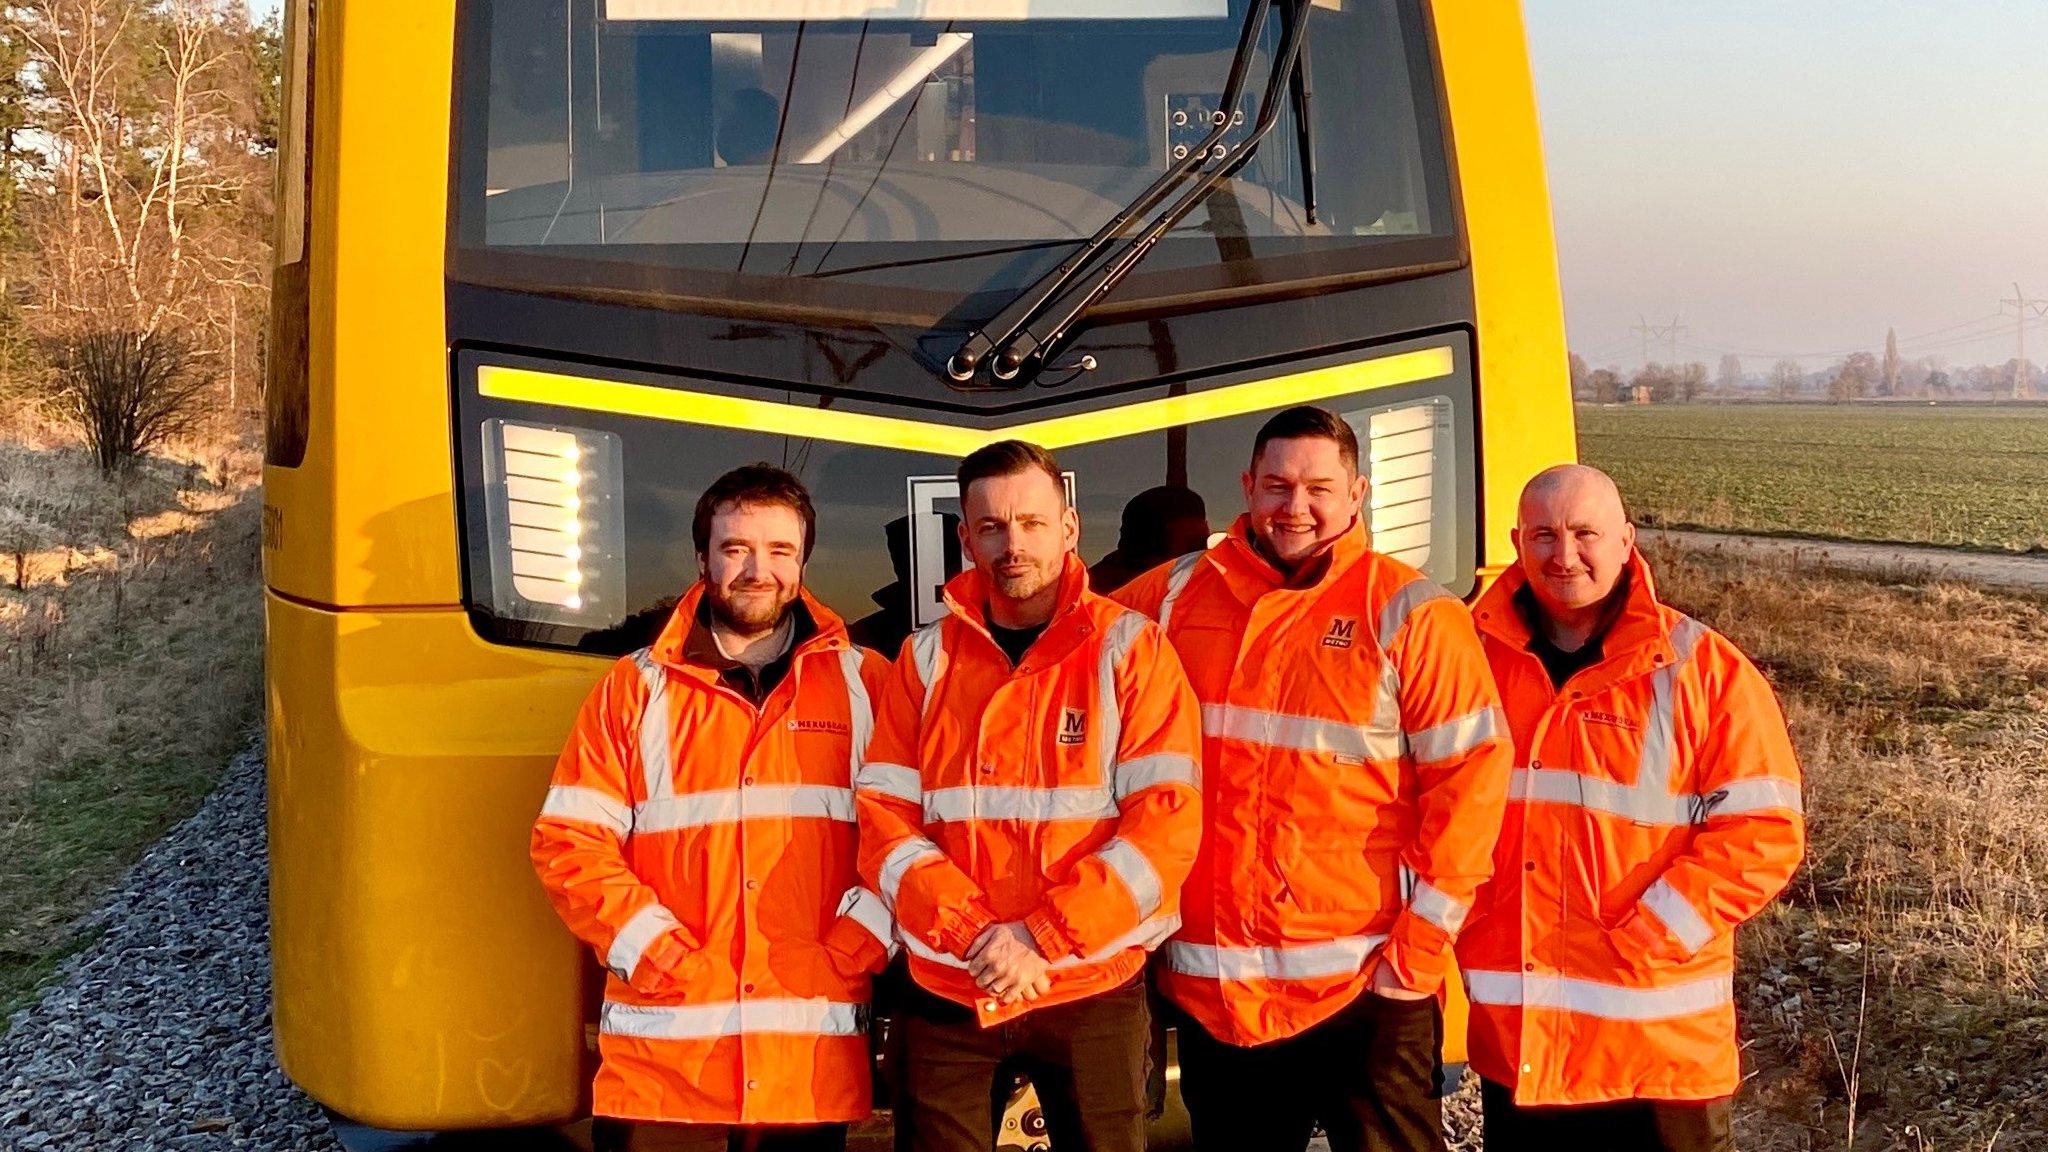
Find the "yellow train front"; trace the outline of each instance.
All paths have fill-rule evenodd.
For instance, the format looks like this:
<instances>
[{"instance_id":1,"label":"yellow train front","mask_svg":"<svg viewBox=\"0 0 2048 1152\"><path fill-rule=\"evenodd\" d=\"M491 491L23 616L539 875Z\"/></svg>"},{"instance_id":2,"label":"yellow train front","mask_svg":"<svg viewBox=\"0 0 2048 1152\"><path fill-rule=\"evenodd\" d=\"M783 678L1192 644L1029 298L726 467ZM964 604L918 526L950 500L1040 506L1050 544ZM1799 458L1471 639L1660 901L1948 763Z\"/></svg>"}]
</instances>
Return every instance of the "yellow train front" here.
<instances>
[{"instance_id":1,"label":"yellow train front","mask_svg":"<svg viewBox=\"0 0 2048 1152\"><path fill-rule=\"evenodd\" d=\"M594 1009L593 965L550 915L525 859L526 834L575 706L612 657L637 647L694 573L688 518L697 492L728 467L764 459L796 470L819 496L812 588L882 649L938 611L936 588L959 563L949 532L954 464L977 445L1015 435L1051 447L1069 472L1088 559L1110 583L1230 522L1252 432L1274 409L1308 401L1336 408L1369 440L1374 542L1467 595L1506 562L1513 496L1526 476L1572 452L1561 311L1520 13L1513 1L981 0L355 0L345 5L291 0L266 484L272 887L278 1052L291 1079L336 1112L379 1127L439 1129L563 1122L583 1110ZM962 346L1192 150L1245 145L1268 98L1279 114L1247 164L1197 203L1043 360L1011 379L948 372ZM1290 20L1307 19L1301 69L1279 69ZM1250 76L1234 106L1224 99L1234 58Z\"/></svg>"}]
</instances>

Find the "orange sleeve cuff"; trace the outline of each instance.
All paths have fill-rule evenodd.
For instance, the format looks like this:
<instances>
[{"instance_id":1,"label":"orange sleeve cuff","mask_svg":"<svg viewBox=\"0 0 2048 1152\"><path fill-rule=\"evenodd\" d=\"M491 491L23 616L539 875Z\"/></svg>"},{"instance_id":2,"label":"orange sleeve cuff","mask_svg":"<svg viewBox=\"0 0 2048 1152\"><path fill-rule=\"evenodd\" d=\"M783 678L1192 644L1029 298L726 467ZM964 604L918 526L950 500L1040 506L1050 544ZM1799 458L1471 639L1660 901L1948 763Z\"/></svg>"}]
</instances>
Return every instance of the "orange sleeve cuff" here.
<instances>
[{"instance_id":1,"label":"orange sleeve cuff","mask_svg":"<svg viewBox=\"0 0 2048 1152\"><path fill-rule=\"evenodd\" d=\"M1042 909L1029 914L1024 922L1042 956L1049 961L1057 961L1072 955L1076 950L1073 940L1050 913Z\"/></svg>"}]
</instances>

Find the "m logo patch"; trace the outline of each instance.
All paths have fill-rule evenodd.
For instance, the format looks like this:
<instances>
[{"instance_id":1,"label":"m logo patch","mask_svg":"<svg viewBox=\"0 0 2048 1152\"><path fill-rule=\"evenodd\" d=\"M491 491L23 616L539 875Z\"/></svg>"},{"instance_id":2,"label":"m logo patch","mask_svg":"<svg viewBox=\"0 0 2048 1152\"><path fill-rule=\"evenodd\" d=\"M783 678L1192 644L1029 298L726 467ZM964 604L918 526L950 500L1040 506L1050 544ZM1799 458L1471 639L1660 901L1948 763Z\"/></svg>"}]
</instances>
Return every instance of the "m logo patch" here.
<instances>
[{"instance_id":1,"label":"m logo patch","mask_svg":"<svg viewBox=\"0 0 2048 1152\"><path fill-rule=\"evenodd\" d=\"M1085 742L1086 728L1086 716L1082 710L1073 708L1063 709L1057 740L1060 745L1078 745Z\"/></svg>"},{"instance_id":2,"label":"m logo patch","mask_svg":"<svg viewBox=\"0 0 2048 1152\"><path fill-rule=\"evenodd\" d=\"M1355 617L1333 617L1328 630L1322 639L1323 646L1340 649L1350 649L1353 645L1357 621Z\"/></svg>"}]
</instances>

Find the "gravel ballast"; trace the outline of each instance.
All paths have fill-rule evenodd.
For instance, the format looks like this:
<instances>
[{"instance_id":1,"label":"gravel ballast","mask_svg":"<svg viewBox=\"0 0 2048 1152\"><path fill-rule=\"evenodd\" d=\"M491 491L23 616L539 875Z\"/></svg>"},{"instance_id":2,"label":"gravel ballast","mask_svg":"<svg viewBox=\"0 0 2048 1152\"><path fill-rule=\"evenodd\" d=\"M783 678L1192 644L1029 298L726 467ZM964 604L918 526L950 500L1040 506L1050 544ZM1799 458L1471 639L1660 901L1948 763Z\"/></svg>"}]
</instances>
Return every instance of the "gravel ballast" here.
<instances>
[{"instance_id":1,"label":"gravel ballast","mask_svg":"<svg viewBox=\"0 0 2048 1152\"><path fill-rule=\"evenodd\" d=\"M38 999L15 1014L0 1045L0 1149L34 1152L250 1149L276 1152L338 1149L322 1112L288 1082L276 1064L271 1043L263 761L259 750L238 755L218 788L195 813L152 848L78 930L98 937L64 965Z\"/></svg>"}]
</instances>

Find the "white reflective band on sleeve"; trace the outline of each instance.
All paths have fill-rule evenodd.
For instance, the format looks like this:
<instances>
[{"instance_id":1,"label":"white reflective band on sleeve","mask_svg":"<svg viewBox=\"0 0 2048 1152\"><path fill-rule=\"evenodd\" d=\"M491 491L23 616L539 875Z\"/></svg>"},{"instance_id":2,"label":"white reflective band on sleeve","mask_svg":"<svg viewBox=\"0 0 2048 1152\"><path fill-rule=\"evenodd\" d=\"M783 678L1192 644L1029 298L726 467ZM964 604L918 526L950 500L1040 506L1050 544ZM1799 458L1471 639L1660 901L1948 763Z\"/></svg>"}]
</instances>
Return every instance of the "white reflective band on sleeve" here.
<instances>
[{"instance_id":1,"label":"white reflective band on sleeve","mask_svg":"<svg viewBox=\"0 0 2048 1152\"><path fill-rule=\"evenodd\" d=\"M1140 920L1146 919L1159 909L1163 896L1163 883L1152 863L1135 845L1119 837L1110 840L1095 853L1124 884L1132 895Z\"/></svg>"},{"instance_id":2,"label":"white reflective band on sleeve","mask_svg":"<svg viewBox=\"0 0 2048 1152\"><path fill-rule=\"evenodd\" d=\"M676 1040L714 1039L752 1034L782 1034L828 1036L852 1036L866 1033L866 1014L861 1005L814 999L766 999L673 1006L635 1005L607 1001L601 1007L600 1032L643 1039Z\"/></svg>"},{"instance_id":3,"label":"white reflective band on sleeve","mask_svg":"<svg viewBox=\"0 0 2048 1152\"><path fill-rule=\"evenodd\" d=\"M666 671L651 655L651 650L642 648L633 657L647 691L638 729L638 743L648 799L658 799L672 795L674 790L673 754Z\"/></svg>"},{"instance_id":4,"label":"white reflective band on sleeve","mask_svg":"<svg viewBox=\"0 0 2048 1152\"><path fill-rule=\"evenodd\" d=\"M1349 936L1314 944L1283 947L1224 947L1173 940L1167 943L1164 951L1171 969L1179 973L1228 981L1275 980L1306 980L1358 974L1369 957L1387 941L1385 935Z\"/></svg>"},{"instance_id":5,"label":"white reflective band on sleeve","mask_svg":"<svg viewBox=\"0 0 2048 1152\"><path fill-rule=\"evenodd\" d=\"M1765 777L1732 781L1703 798L1704 819L1781 809L1803 815L1803 804L1799 786L1792 781L1774 777Z\"/></svg>"},{"instance_id":6,"label":"white reflective band on sleeve","mask_svg":"<svg viewBox=\"0 0 2048 1152\"><path fill-rule=\"evenodd\" d=\"M863 887L856 886L848 890L843 897L838 910L840 916L849 917L859 924L882 944L892 958L898 949L893 920L886 905L879 895Z\"/></svg>"},{"instance_id":7,"label":"white reflective band on sleeve","mask_svg":"<svg viewBox=\"0 0 2048 1152\"><path fill-rule=\"evenodd\" d=\"M1156 620L1162 630L1166 630L1169 626L1174 605L1190 581L1205 552L1198 551L1183 555L1176 560L1169 572L1165 591Z\"/></svg>"},{"instance_id":8,"label":"white reflective band on sleeve","mask_svg":"<svg viewBox=\"0 0 2048 1152\"><path fill-rule=\"evenodd\" d=\"M1505 732L1506 726L1497 708L1487 707L1430 728L1407 734L1410 756L1417 763L1431 763L1467 753Z\"/></svg>"},{"instance_id":9,"label":"white reflective band on sleeve","mask_svg":"<svg viewBox=\"0 0 2048 1152\"><path fill-rule=\"evenodd\" d=\"M814 818L848 822L855 820L852 789L821 785L765 785L752 787L688 793L636 805L633 824L635 832L660 832L759 819Z\"/></svg>"},{"instance_id":10,"label":"white reflective band on sleeve","mask_svg":"<svg viewBox=\"0 0 2048 1152\"><path fill-rule=\"evenodd\" d=\"M1181 922L1178 914L1168 914L1143 921L1136 928L1112 941L1094 953L1087 955L1074 954L1052 962L1048 967L1054 971L1065 971L1113 957L1133 946L1150 952L1177 931ZM937 951L909 933L903 933L904 947L911 955L928 962L955 969L966 969L968 964L956 957Z\"/></svg>"},{"instance_id":11,"label":"white reflective band on sleeve","mask_svg":"<svg viewBox=\"0 0 2048 1152\"><path fill-rule=\"evenodd\" d=\"M944 623L943 619L917 630L913 635L911 653L923 694L920 700L920 715L927 715L934 697L936 683L944 669L943 632Z\"/></svg>"},{"instance_id":12,"label":"white reflective band on sleeve","mask_svg":"<svg viewBox=\"0 0 2048 1152\"><path fill-rule=\"evenodd\" d=\"M542 819L552 819L594 825L622 838L631 831L632 823L631 811L623 802L594 789L576 786L555 785L550 787L540 815Z\"/></svg>"},{"instance_id":13,"label":"white reflective band on sleeve","mask_svg":"<svg viewBox=\"0 0 2048 1152\"><path fill-rule=\"evenodd\" d=\"M1212 737L1318 753L1346 755L1362 759L1381 760L1398 759L1402 750L1402 735L1399 730L1381 730L1350 723L1289 715L1227 704L1203 704L1204 733Z\"/></svg>"},{"instance_id":14,"label":"white reflective band on sleeve","mask_svg":"<svg viewBox=\"0 0 2048 1152\"><path fill-rule=\"evenodd\" d=\"M855 779L855 786L858 791L887 796L914 804L920 803L922 798L921 777L917 770L905 766L876 761L861 765Z\"/></svg>"},{"instance_id":15,"label":"white reflective band on sleeve","mask_svg":"<svg viewBox=\"0 0 2048 1152\"><path fill-rule=\"evenodd\" d=\"M1689 955L1699 952L1713 939L1713 930L1693 906L1676 890L1661 878L1651 884L1642 897L1642 903L1679 941Z\"/></svg>"},{"instance_id":16,"label":"white reflective band on sleeve","mask_svg":"<svg viewBox=\"0 0 2048 1152\"><path fill-rule=\"evenodd\" d=\"M1199 767L1193 758L1175 754L1156 754L1118 763L1114 768L1114 790L1119 802L1144 789L1165 784L1185 784L1199 791L1201 786Z\"/></svg>"},{"instance_id":17,"label":"white reflective band on sleeve","mask_svg":"<svg viewBox=\"0 0 2048 1152\"><path fill-rule=\"evenodd\" d=\"M863 654L860 649L851 647L840 652L839 657L842 676L846 684L848 695L850 730L849 782L858 774L871 738L874 724L873 708L865 682L862 678Z\"/></svg>"},{"instance_id":18,"label":"white reflective band on sleeve","mask_svg":"<svg viewBox=\"0 0 2048 1152\"><path fill-rule=\"evenodd\" d=\"M935 843L925 837L911 837L896 846L885 858L880 870L879 879L882 898L893 914L903 878L912 867L927 859L935 858L944 859L944 853Z\"/></svg>"},{"instance_id":19,"label":"white reflective band on sleeve","mask_svg":"<svg viewBox=\"0 0 2048 1152\"><path fill-rule=\"evenodd\" d=\"M1469 912L1469 907L1447 895L1420 877L1414 880L1408 903L1410 911L1452 935L1459 932Z\"/></svg>"},{"instance_id":20,"label":"white reflective band on sleeve","mask_svg":"<svg viewBox=\"0 0 2048 1152\"><path fill-rule=\"evenodd\" d=\"M1378 623L1377 639L1383 652L1391 653L1396 645L1398 635L1416 610L1430 601L1438 599L1454 599L1449 592L1425 577L1419 577L1396 591L1383 608Z\"/></svg>"},{"instance_id":21,"label":"white reflective band on sleeve","mask_svg":"<svg viewBox=\"0 0 2048 1152\"><path fill-rule=\"evenodd\" d=\"M1631 786L1567 771L1517 768L1511 773L1510 801L1562 804L1596 810L1648 825L1681 826L1692 824L1699 805L1697 797L1673 795L1659 787Z\"/></svg>"},{"instance_id":22,"label":"white reflective band on sleeve","mask_svg":"<svg viewBox=\"0 0 2048 1152\"><path fill-rule=\"evenodd\" d=\"M614 938L606 957L606 966L622 979L629 979L648 946L661 934L677 926L677 921L671 912L658 902L650 902L629 919Z\"/></svg>"},{"instance_id":23,"label":"white reflective band on sleeve","mask_svg":"<svg viewBox=\"0 0 2048 1152\"><path fill-rule=\"evenodd\" d=\"M997 819L1035 822L1114 819L1120 814L1109 788L1070 787L1046 788L964 786L935 789L922 793L923 809L927 822Z\"/></svg>"},{"instance_id":24,"label":"white reflective band on sleeve","mask_svg":"<svg viewBox=\"0 0 2048 1152\"><path fill-rule=\"evenodd\" d=\"M1689 661L1706 629L1691 617L1681 617L1671 630L1670 637L1675 659L1652 674L1652 703L1646 718L1643 748L1637 774L1637 787L1661 793L1669 793L1675 745L1677 686L1679 674Z\"/></svg>"},{"instance_id":25,"label":"white reflective band on sleeve","mask_svg":"<svg viewBox=\"0 0 2048 1152\"><path fill-rule=\"evenodd\" d=\"M1464 972L1473 1004L1569 1011L1611 1020L1645 1021L1680 1017L1723 1007L1732 1003L1732 974L1723 974L1684 984L1660 988L1628 988L1588 980L1553 975L1477 970Z\"/></svg>"},{"instance_id":26,"label":"white reflective band on sleeve","mask_svg":"<svg viewBox=\"0 0 2048 1152\"><path fill-rule=\"evenodd\" d=\"M1117 690L1117 674L1128 656L1136 637L1150 622L1139 613L1126 610L1120 613L1107 628L1102 641L1097 670L1098 710L1098 771L1105 786L1113 780L1115 763L1120 750L1122 726L1121 706Z\"/></svg>"}]
</instances>

